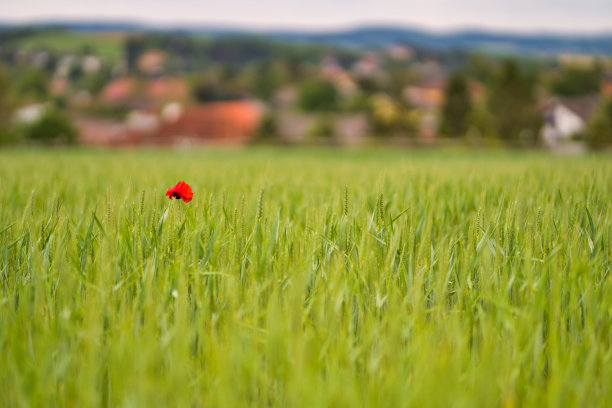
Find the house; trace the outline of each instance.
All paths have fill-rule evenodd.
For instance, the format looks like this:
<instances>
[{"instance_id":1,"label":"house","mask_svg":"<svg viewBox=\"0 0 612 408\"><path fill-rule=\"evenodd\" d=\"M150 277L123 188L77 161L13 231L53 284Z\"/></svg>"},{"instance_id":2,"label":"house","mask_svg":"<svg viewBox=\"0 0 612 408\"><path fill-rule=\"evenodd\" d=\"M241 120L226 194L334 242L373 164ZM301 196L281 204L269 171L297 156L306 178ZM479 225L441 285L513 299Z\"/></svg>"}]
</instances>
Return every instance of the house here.
<instances>
[{"instance_id":1,"label":"house","mask_svg":"<svg viewBox=\"0 0 612 408\"><path fill-rule=\"evenodd\" d=\"M296 87L290 85L286 85L282 87L274 94L273 99L274 105L279 109L283 110L287 110L291 108L296 105L298 97Z\"/></svg>"},{"instance_id":2,"label":"house","mask_svg":"<svg viewBox=\"0 0 612 408\"><path fill-rule=\"evenodd\" d=\"M124 77L115 79L107 84L101 92L101 98L103 102L111 104L121 104L126 103L132 97L135 92L136 85L135 80L131 78Z\"/></svg>"},{"instance_id":3,"label":"house","mask_svg":"<svg viewBox=\"0 0 612 408\"><path fill-rule=\"evenodd\" d=\"M412 106L419 109L430 110L436 110L440 108L443 102L445 81L443 78L440 77L433 79L412 86L407 86L403 91L403 98Z\"/></svg>"},{"instance_id":4,"label":"house","mask_svg":"<svg viewBox=\"0 0 612 408\"><path fill-rule=\"evenodd\" d=\"M555 148L565 143L571 142L576 136L583 132L589 119L597 108L600 98L597 96L585 96L587 97L569 98L552 98L544 102L541 108L544 118L544 124L541 130L541 136L543 144L550 148Z\"/></svg>"},{"instance_id":5,"label":"house","mask_svg":"<svg viewBox=\"0 0 612 408\"><path fill-rule=\"evenodd\" d=\"M76 58L72 55L68 55L61 57L57 63L55 71L54 76L60 78L67 78L69 74L71 68Z\"/></svg>"},{"instance_id":6,"label":"house","mask_svg":"<svg viewBox=\"0 0 612 408\"><path fill-rule=\"evenodd\" d=\"M288 142L293 143L303 142L304 141L309 130L312 129L315 123L315 115L298 112L288 111L282 111L278 113L278 130L282 138Z\"/></svg>"},{"instance_id":7,"label":"house","mask_svg":"<svg viewBox=\"0 0 612 408\"><path fill-rule=\"evenodd\" d=\"M92 146L132 146L137 144L137 141L133 134L131 134L125 125L111 120L92 118L83 118L77 117L74 122L79 130L80 143Z\"/></svg>"},{"instance_id":8,"label":"house","mask_svg":"<svg viewBox=\"0 0 612 408\"><path fill-rule=\"evenodd\" d=\"M100 58L96 56L89 55L84 57L83 58L81 64L82 70L87 73L93 73L97 72L101 69L102 65L102 62Z\"/></svg>"},{"instance_id":9,"label":"house","mask_svg":"<svg viewBox=\"0 0 612 408\"><path fill-rule=\"evenodd\" d=\"M339 63L337 59L334 56L328 55L321 60L320 64L320 68L321 72L325 77L329 76L333 76L335 73L343 70L342 66Z\"/></svg>"},{"instance_id":10,"label":"house","mask_svg":"<svg viewBox=\"0 0 612 408\"><path fill-rule=\"evenodd\" d=\"M601 94L606 97L608 98L612 98L612 73L607 73L604 77L601 83Z\"/></svg>"},{"instance_id":11,"label":"house","mask_svg":"<svg viewBox=\"0 0 612 408\"><path fill-rule=\"evenodd\" d=\"M345 71L339 72L331 78L332 83L335 85L338 91L343 98L351 98L357 93L358 89L358 85L354 82L349 73Z\"/></svg>"},{"instance_id":12,"label":"house","mask_svg":"<svg viewBox=\"0 0 612 408\"><path fill-rule=\"evenodd\" d=\"M347 145L354 145L362 143L366 138L370 132L369 122L364 114L343 114L336 117L333 124L335 134L340 143Z\"/></svg>"},{"instance_id":13,"label":"house","mask_svg":"<svg viewBox=\"0 0 612 408\"><path fill-rule=\"evenodd\" d=\"M445 80L441 77L437 77L413 86L407 86L403 91L403 98L417 111L418 121L418 133L421 138L430 140L436 137L438 126L438 117L439 111L444 101L444 92Z\"/></svg>"},{"instance_id":14,"label":"house","mask_svg":"<svg viewBox=\"0 0 612 408\"><path fill-rule=\"evenodd\" d=\"M147 96L156 101L166 102L175 101L182 101L187 99L189 95L189 90L185 80L178 78L166 77L168 78L158 78L150 80L146 83L146 87L145 92Z\"/></svg>"},{"instance_id":15,"label":"house","mask_svg":"<svg viewBox=\"0 0 612 408\"><path fill-rule=\"evenodd\" d=\"M403 89L403 98L409 105L415 109L415 113L418 118L418 133L424 139L431 139L435 138L438 131L438 125L440 113L445 100L445 93L446 79L439 74L432 77L415 85L408 86ZM473 80L469 80L468 85L468 92L471 102L476 105L484 103L486 95L486 87L480 82Z\"/></svg>"},{"instance_id":16,"label":"house","mask_svg":"<svg viewBox=\"0 0 612 408\"><path fill-rule=\"evenodd\" d=\"M69 82L66 78L62 77L54 77L51 81L50 86L51 94L55 96L62 95L66 94L69 88Z\"/></svg>"},{"instance_id":17,"label":"house","mask_svg":"<svg viewBox=\"0 0 612 408\"><path fill-rule=\"evenodd\" d=\"M368 53L361 58L353 64L352 68L352 72L359 77L377 77L382 74L382 70L380 57L374 53Z\"/></svg>"},{"instance_id":18,"label":"house","mask_svg":"<svg viewBox=\"0 0 612 408\"><path fill-rule=\"evenodd\" d=\"M388 46L386 50L388 54L393 60L402 61L410 59L414 54L414 50L410 47L403 45L396 44Z\"/></svg>"},{"instance_id":19,"label":"house","mask_svg":"<svg viewBox=\"0 0 612 408\"><path fill-rule=\"evenodd\" d=\"M87 106L91 104L93 98L90 92L85 90L80 90L70 96L69 100L71 105L76 107L80 107L82 108Z\"/></svg>"},{"instance_id":20,"label":"house","mask_svg":"<svg viewBox=\"0 0 612 408\"><path fill-rule=\"evenodd\" d=\"M246 100L207 103L195 106L184 107L174 102L166 105L158 115L150 111L133 110L127 117L124 123L98 119L84 118L78 118L75 122L80 131L82 143L92 145L118 146L157 145L195 145L215 143L230 144L237 144L247 142L258 127L262 114L262 108L257 102Z\"/></svg>"},{"instance_id":21,"label":"house","mask_svg":"<svg viewBox=\"0 0 612 408\"><path fill-rule=\"evenodd\" d=\"M47 65L51 57L49 52L45 51L37 51L39 52L34 52L31 56L31 63L36 66L41 67L43 67Z\"/></svg>"},{"instance_id":22,"label":"house","mask_svg":"<svg viewBox=\"0 0 612 408\"><path fill-rule=\"evenodd\" d=\"M157 75L163 73L166 55L162 50L154 49L150 49L142 53L138 59L137 64L139 70L144 73L148 75Z\"/></svg>"},{"instance_id":23,"label":"house","mask_svg":"<svg viewBox=\"0 0 612 408\"><path fill-rule=\"evenodd\" d=\"M185 80L180 78L165 77L145 80L141 81L134 78L124 77L112 81L101 91L101 99L104 103L122 105L137 109L150 109L157 108L166 103L174 101L185 101L189 96L189 89Z\"/></svg>"},{"instance_id":24,"label":"house","mask_svg":"<svg viewBox=\"0 0 612 408\"><path fill-rule=\"evenodd\" d=\"M153 113L144 112L140 111L133 111L128 114L124 124L128 127L127 128L131 133L140 134L154 134L159 128L160 121L157 115Z\"/></svg>"},{"instance_id":25,"label":"house","mask_svg":"<svg viewBox=\"0 0 612 408\"><path fill-rule=\"evenodd\" d=\"M306 141L314 128L319 124L321 120L329 120L330 125L333 130L334 139L338 142L345 145L354 145L359 144L365 141L370 131L368 121L366 116L362 114L335 114L322 117L315 114L289 111L280 111L278 114L278 130L280 135L285 142L294 143L301 143Z\"/></svg>"},{"instance_id":26,"label":"house","mask_svg":"<svg viewBox=\"0 0 612 408\"><path fill-rule=\"evenodd\" d=\"M45 103L35 103L20 108L15 111L14 116L17 123L24 124L30 124L35 122L39 120L49 109L49 105Z\"/></svg>"},{"instance_id":27,"label":"house","mask_svg":"<svg viewBox=\"0 0 612 408\"><path fill-rule=\"evenodd\" d=\"M485 85L478 81L474 80L469 80L468 85L468 91L471 102L475 105L481 105L485 103L486 95L486 89Z\"/></svg>"},{"instance_id":28,"label":"house","mask_svg":"<svg viewBox=\"0 0 612 408\"><path fill-rule=\"evenodd\" d=\"M242 143L248 141L258 127L262 114L262 108L259 103L249 100L213 102L173 110L173 114L164 114L157 130L148 135L143 135L141 142L145 144L168 145L186 145L213 143Z\"/></svg>"},{"instance_id":29,"label":"house","mask_svg":"<svg viewBox=\"0 0 612 408\"><path fill-rule=\"evenodd\" d=\"M349 73L340 66L336 64L323 64L321 70L321 75L329 81L334 84L334 85L342 97L346 98L350 98L357 92L358 88L357 84L354 82Z\"/></svg>"},{"instance_id":30,"label":"house","mask_svg":"<svg viewBox=\"0 0 612 408\"><path fill-rule=\"evenodd\" d=\"M434 81L445 76L445 71L439 61L433 60L426 60L424 61L415 62L411 64L411 71L415 73L419 78L423 78L424 81Z\"/></svg>"}]
</instances>

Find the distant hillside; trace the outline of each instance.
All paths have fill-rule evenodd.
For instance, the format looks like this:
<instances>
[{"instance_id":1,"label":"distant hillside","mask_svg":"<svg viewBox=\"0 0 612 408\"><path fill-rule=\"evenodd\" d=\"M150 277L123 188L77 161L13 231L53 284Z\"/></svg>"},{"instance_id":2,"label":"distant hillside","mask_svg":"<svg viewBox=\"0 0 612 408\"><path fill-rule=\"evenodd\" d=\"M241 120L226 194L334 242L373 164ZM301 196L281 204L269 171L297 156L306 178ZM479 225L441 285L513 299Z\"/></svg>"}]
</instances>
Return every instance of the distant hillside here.
<instances>
[{"instance_id":1,"label":"distant hillside","mask_svg":"<svg viewBox=\"0 0 612 408\"><path fill-rule=\"evenodd\" d=\"M526 53L530 54L543 53L549 54L570 53L612 55L612 32L598 35L532 34L497 33L484 31L464 31L445 33L434 33L423 30L403 28L375 27L365 27L345 31L313 33L280 32L268 34L278 39L313 42L362 47L372 47L405 43L425 48L444 50L456 48L471 50L475 49L515 53Z\"/></svg>"},{"instance_id":2,"label":"distant hillside","mask_svg":"<svg viewBox=\"0 0 612 408\"><path fill-rule=\"evenodd\" d=\"M114 31L133 32L146 31L177 32L215 36L242 35L255 35L288 42L303 42L366 48L383 46L393 44L408 44L414 46L439 50L457 49L474 50L485 50L494 52L524 54L548 54L571 53L602 55L612 55L612 32L592 35L576 35L556 33L534 34L500 33L481 30L475 30L438 33L420 29L395 27L365 27L345 30L309 32L299 31L254 31L234 27L214 26L183 26L161 27L129 22L54 22L34 24L35 27L60 27L78 31ZM0 22L0 29L15 28L20 26Z\"/></svg>"}]
</instances>

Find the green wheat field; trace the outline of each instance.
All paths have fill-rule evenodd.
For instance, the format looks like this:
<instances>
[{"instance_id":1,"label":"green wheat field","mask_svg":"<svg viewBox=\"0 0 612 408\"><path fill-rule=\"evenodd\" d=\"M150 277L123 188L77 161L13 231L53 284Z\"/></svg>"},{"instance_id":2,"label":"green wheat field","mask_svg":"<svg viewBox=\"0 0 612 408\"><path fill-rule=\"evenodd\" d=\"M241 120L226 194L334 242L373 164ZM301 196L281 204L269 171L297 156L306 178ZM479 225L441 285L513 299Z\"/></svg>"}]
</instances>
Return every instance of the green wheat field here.
<instances>
[{"instance_id":1,"label":"green wheat field","mask_svg":"<svg viewBox=\"0 0 612 408\"><path fill-rule=\"evenodd\" d=\"M606 156L558 157L532 152L357 150L304 150L256 148L179 151L0 150L0 407L71 407L523 407L612 407L612 205L612 160ZM193 202L170 201L163 193L181 179L192 185Z\"/></svg>"}]
</instances>

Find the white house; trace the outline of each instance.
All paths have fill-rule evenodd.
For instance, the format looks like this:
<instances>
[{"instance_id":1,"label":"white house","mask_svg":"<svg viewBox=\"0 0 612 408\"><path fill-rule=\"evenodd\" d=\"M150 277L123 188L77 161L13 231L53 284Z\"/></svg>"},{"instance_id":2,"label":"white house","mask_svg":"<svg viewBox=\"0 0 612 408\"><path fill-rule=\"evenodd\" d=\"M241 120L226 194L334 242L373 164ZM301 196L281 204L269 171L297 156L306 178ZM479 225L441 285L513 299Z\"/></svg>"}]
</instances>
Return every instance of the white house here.
<instances>
[{"instance_id":1,"label":"white house","mask_svg":"<svg viewBox=\"0 0 612 408\"><path fill-rule=\"evenodd\" d=\"M571 140L573 136L578 134L585 129L585 122L581 117L565 106L559 103L554 105L550 111L545 115L545 123L542 129L542 139L546 146L550 147L554 147L565 141Z\"/></svg>"},{"instance_id":2,"label":"white house","mask_svg":"<svg viewBox=\"0 0 612 408\"><path fill-rule=\"evenodd\" d=\"M20 108L15 111L14 116L15 120L19 123L24 124L30 124L37 121L47 112L49 108L48 104L42 103L38 103L34 104L31 104Z\"/></svg>"},{"instance_id":3,"label":"white house","mask_svg":"<svg viewBox=\"0 0 612 408\"><path fill-rule=\"evenodd\" d=\"M541 134L542 140L545 146L552 148L558 147L562 144L570 142L577 136L584 131L587 123L591 115L597 107L598 101L598 97L584 97L580 98L565 99L555 98L546 102L543 108L545 122L541 130Z\"/></svg>"}]
</instances>

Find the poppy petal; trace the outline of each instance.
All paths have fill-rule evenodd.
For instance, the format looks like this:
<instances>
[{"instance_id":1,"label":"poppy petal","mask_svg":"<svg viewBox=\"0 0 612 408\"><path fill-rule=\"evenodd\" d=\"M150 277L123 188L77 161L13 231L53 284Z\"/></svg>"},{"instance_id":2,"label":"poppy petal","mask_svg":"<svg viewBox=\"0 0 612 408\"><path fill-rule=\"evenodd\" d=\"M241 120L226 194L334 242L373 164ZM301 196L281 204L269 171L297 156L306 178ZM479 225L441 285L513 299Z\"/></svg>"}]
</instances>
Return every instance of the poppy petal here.
<instances>
[{"instance_id":1,"label":"poppy petal","mask_svg":"<svg viewBox=\"0 0 612 408\"><path fill-rule=\"evenodd\" d=\"M166 195L171 199L175 198L179 199L183 199L184 202L187 203L191 201L193 196L193 193L190 186L184 181L180 181L174 186L167 189Z\"/></svg>"}]
</instances>

